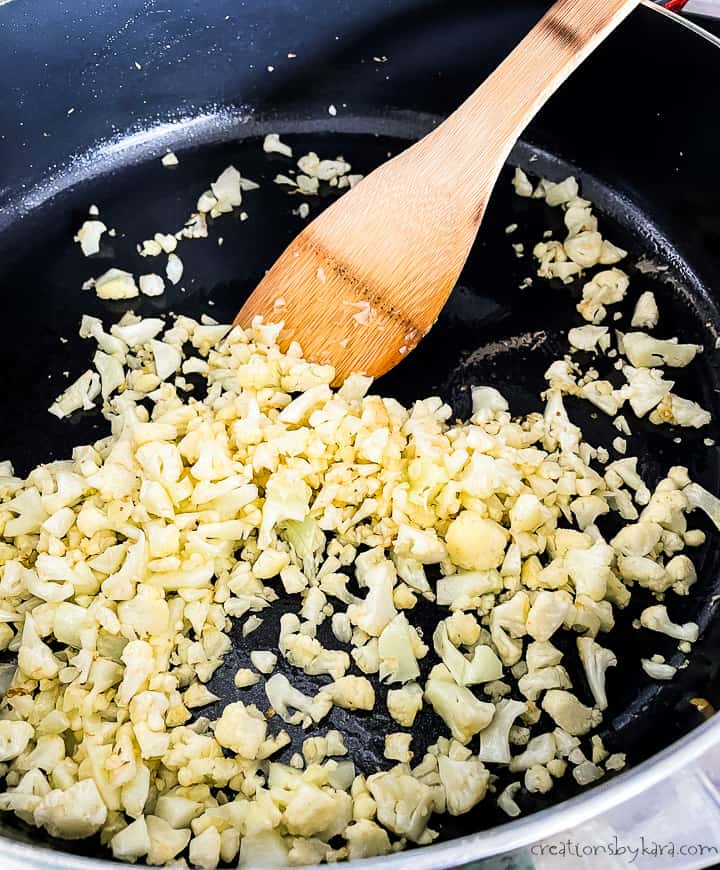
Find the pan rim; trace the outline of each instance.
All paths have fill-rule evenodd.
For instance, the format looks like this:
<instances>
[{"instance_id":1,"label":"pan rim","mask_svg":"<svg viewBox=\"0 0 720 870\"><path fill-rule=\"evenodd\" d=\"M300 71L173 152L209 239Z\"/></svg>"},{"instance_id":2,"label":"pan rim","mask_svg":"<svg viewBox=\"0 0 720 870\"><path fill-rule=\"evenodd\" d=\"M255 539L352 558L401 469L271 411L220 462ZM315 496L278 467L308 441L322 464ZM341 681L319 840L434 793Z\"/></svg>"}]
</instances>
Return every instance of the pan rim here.
<instances>
[{"instance_id":1,"label":"pan rim","mask_svg":"<svg viewBox=\"0 0 720 870\"><path fill-rule=\"evenodd\" d=\"M404 853L352 862L368 870L403 866L411 858L415 870L440 870L517 850L578 825L640 795L720 745L720 718L713 717L660 752L612 779L566 801L533 814L480 832ZM111 858L93 858L55 851L43 846L15 841L0 832L0 860L4 870L25 870L30 867L52 870L95 870L116 864ZM646 0L643 4L720 49L720 40L694 22L686 20Z\"/></svg>"}]
</instances>

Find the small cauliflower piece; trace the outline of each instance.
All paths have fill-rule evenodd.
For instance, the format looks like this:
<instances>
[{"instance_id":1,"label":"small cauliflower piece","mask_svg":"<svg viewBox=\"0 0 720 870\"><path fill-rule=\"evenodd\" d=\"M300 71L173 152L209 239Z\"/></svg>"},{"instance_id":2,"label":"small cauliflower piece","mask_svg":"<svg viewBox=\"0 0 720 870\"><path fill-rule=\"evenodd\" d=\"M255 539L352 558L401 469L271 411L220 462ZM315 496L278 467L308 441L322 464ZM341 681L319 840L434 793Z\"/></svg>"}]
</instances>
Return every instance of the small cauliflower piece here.
<instances>
[{"instance_id":1,"label":"small cauliflower piece","mask_svg":"<svg viewBox=\"0 0 720 870\"><path fill-rule=\"evenodd\" d=\"M605 338L609 332L608 327L595 326L589 324L582 327L575 327L569 330L568 335L568 339L571 346L577 349L589 352L595 351L601 339Z\"/></svg>"},{"instance_id":2,"label":"small cauliflower piece","mask_svg":"<svg viewBox=\"0 0 720 870\"><path fill-rule=\"evenodd\" d=\"M33 737L35 732L33 727L27 722L23 721L5 720L0 720L0 762L6 762L12 760L25 751L28 744Z\"/></svg>"},{"instance_id":3,"label":"small cauliflower piece","mask_svg":"<svg viewBox=\"0 0 720 870\"><path fill-rule=\"evenodd\" d=\"M474 735L489 725L495 712L495 708L492 704L479 701L469 689L457 685L444 665L436 665L432 670L425 685L424 697L449 728L454 738L464 745L468 743Z\"/></svg>"},{"instance_id":4,"label":"small cauliflower piece","mask_svg":"<svg viewBox=\"0 0 720 870\"><path fill-rule=\"evenodd\" d=\"M673 679L677 672L677 668L666 663L660 662L656 662L651 659L642 658L641 665L643 669L652 679L661 680L668 680Z\"/></svg>"},{"instance_id":5,"label":"small cauliflower piece","mask_svg":"<svg viewBox=\"0 0 720 870\"><path fill-rule=\"evenodd\" d=\"M218 830L214 826L210 825L201 833L193 837L189 846L189 860L192 865L203 870L215 870L220 860L221 842L221 836Z\"/></svg>"},{"instance_id":6,"label":"small cauliflower piece","mask_svg":"<svg viewBox=\"0 0 720 870\"><path fill-rule=\"evenodd\" d=\"M423 704L423 689L419 684L412 682L398 689L390 689L387 694L387 703L388 711L393 719L402 727L411 728L414 723L415 719Z\"/></svg>"},{"instance_id":7,"label":"small cauliflower piece","mask_svg":"<svg viewBox=\"0 0 720 870\"><path fill-rule=\"evenodd\" d=\"M98 253L100 249L100 242L102 235L107 231L107 227L101 220L85 220L75 236L74 241L79 243L83 254L87 257Z\"/></svg>"},{"instance_id":8,"label":"small cauliflower piece","mask_svg":"<svg viewBox=\"0 0 720 870\"><path fill-rule=\"evenodd\" d=\"M49 409L50 413L61 419L80 409L89 410L95 406L94 400L101 394L101 380L96 372L89 370L84 373L59 396L55 400Z\"/></svg>"},{"instance_id":9,"label":"small cauliflower piece","mask_svg":"<svg viewBox=\"0 0 720 870\"><path fill-rule=\"evenodd\" d=\"M651 423L658 425L666 424L689 428L701 428L711 422L712 414L694 401L686 399L669 392L655 408L649 418Z\"/></svg>"},{"instance_id":10,"label":"small cauliflower piece","mask_svg":"<svg viewBox=\"0 0 720 870\"><path fill-rule=\"evenodd\" d=\"M348 845L348 858L352 860L379 856L391 853L391 845L387 832L374 822L368 819L359 819L347 827L343 833Z\"/></svg>"},{"instance_id":11,"label":"small cauliflower piece","mask_svg":"<svg viewBox=\"0 0 720 870\"><path fill-rule=\"evenodd\" d=\"M215 725L215 738L220 745L231 750L244 758L251 760L256 759L267 732L267 724L264 716L254 705L248 706L239 701L227 705Z\"/></svg>"},{"instance_id":12,"label":"small cauliflower piece","mask_svg":"<svg viewBox=\"0 0 720 870\"><path fill-rule=\"evenodd\" d=\"M381 681L391 683L397 682L404 683L417 678L420 673L417 659L424 657L429 649L422 643L416 630L409 622L404 613L400 613L384 628L378 640L377 649L379 660L379 672Z\"/></svg>"},{"instance_id":13,"label":"small cauliflower piece","mask_svg":"<svg viewBox=\"0 0 720 870\"><path fill-rule=\"evenodd\" d=\"M149 297L156 297L162 295L165 289L165 283L161 276L154 273L149 273L140 276L138 280L139 289L142 294Z\"/></svg>"},{"instance_id":14,"label":"small cauliflower piece","mask_svg":"<svg viewBox=\"0 0 720 870\"><path fill-rule=\"evenodd\" d=\"M151 847L151 843L145 819L144 817L140 817L114 835L110 842L113 855L118 860L133 861L146 855Z\"/></svg>"},{"instance_id":15,"label":"small cauliflower piece","mask_svg":"<svg viewBox=\"0 0 720 870\"><path fill-rule=\"evenodd\" d=\"M377 818L382 825L398 836L405 837L413 843L424 844L432 841L432 836L426 828L433 810L434 801L432 789L428 786L409 775L394 771L375 774L368 778L367 787L377 805Z\"/></svg>"},{"instance_id":16,"label":"small cauliflower piece","mask_svg":"<svg viewBox=\"0 0 720 870\"><path fill-rule=\"evenodd\" d=\"M577 305L577 309L585 320L596 324L604 320L607 312L605 306L618 303L624 299L629 285L629 277L621 270L614 268L599 272L583 286L582 295L582 301Z\"/></svg>"},{"instance_id":17,"label":"small cauliflower piece","mask_svg":"<svg viewBox=\"0 0 720 870\"><path fill-rule=\"evenodd\" d=\"M510 762L509 766L510 772L523 772L537 765L544 765L551 761L555 756L557 747L554 735L548 732L537 736L531 739L522 753L513 757Z\"/></svg>"},{"instance_id":18,"label":"small cauliflower piece","mask_svg":"<svg viewBox=\"0 0 720 870\"><path fill-rule=\"evenodd\" d=\"M466 686L489 682L499 679L502 675L503 671L502 663L492 649L483 643L474 647L472 659L467 659L449 639L446 621L440 621L437 626L433 635L434 648L436 653L447 667L456 682L462 686Z\"/></svg>"},{"instance_id":19,"label":"small cauliflower piece","mask_svg":"<svg viewBox=\"0 0 720 870\"><path fill-rule=\"evenodd\" d=\"M602 714L595 708L588 707L578 700L576 696L567 691L555 689L546 693L541 704L542 708L553 720L558 726L572 736L582 736L598 725L602 719Z\"/></svg>"},{"instance_id":20,"label":"small cauliflower piece","mask_svg":"<svg viewBox=\"0 0 720 870\"><path fill-rule=\"evenodd\" d=\"M47 793L36 807L33 816L35 825L45 827L50 835L67 839L80 839L94 835L104 825L107 818L107 808L94 781L90 779L82 779L66 790L56 789Z\"/></svg>"},{"instance_id":21,"label":"small cauliflower piece","mask_svg":"<svg viewBox=\"0 0 720 870\"><path fill-rule=\"evenodd\" d=\"M443 755L438 758L438 772L441 783L445 790L447 812L451 815L461 815L467 812L483 800L486 795L490 774L480 759L473 757L459 761Z\"/></svg>"},{"instance_id":22,"label":"small cauliflower piece","mask_svg":"<svg viewBox=\"0 0 720 870\"><path fill-rule=\"evenodd\" d=\"M120 269L112 268L106 272L95 280L94 287L96 294L100 299L113 300L123 300L137 297L139 294L139 289L136 284L132 274Z\"/></svg>"},{"instance_id":23,"label":"small cauliflower piece","mask_svg":"<svg viewBox=\"0 0 720 870\"><path fill-rule=\"evenodd\" d=\"M533 765L525 771L524 780L525 789L530 793L539 793L544 794L552 790L554 783L549 771L543 765Z\"/></svg>"},{"instance_id":24,"label":"small cauliflower piece","mask_svg":"<svg viewBox=\"0 0 720 870\"><path fill-rule=\"evenodd\" d=\"M504 699L497 702L492 720L480 733L480 745L478 757L481 761L505 764L509 763L511 758L509 739L509 734L516 718L526 712L528 708L528 704L512 699Z\"/></svg>"},{"instance_id":25,"label":"small cauliflower piece","mask_svg":"<svg viewBox=\"0 0 720 870\"><path fill-rule=\"evenodd\" d=\"M640 617L641 626L679 640L694 643L699 638L699 629L696 623L691 622L681 625L673 623L669 617L665 605L654 605L642 611Z\"/></svg>"},{"instance_id":26,"label":"small cauliflower piece","mask_svg":"<svg viewBox=\"0 0 720 870\"><path fill-rule=\"evenodd\" d=\"M632 332L623 334L623 350L633 367L655 368L665 365L672 367L684 367L691 363L697 354L702 350L702 346L693 344L679 344L677 339L661 340L642 332Z\"/></svg>"},{"instance_id":27,"label":"small cauliflower piece","mask_svg":"<svg viewBox=\"0 0 720 870\"><path fill-rule=\"evenodd\" d=\"M656 300L654 294L650 291L643 292L637 302L632 317L631 326L635 328L654 328L657 324L659 320L659 312Z\"/></svg>"},{"instance_id":28,"label":"small cauliflower piece","mask_svg":"<svg viewBox=\"0 0 720 870\"><path fill-rule=\"evenodd\" d=\"M494 521L483 517L474 511L464 510L451 522L446 535L446 543L450 560L459 567L469 571L490 571L502 564L508 539L507 531Z\"/></svg>"},{"instance_id":29,"label":"small cauliflower piece","mask_svg":"<svg viewBox=\"0 0 720 870\"><path fill-rule=\"evenodd\" d=\"M567 689L572 687L569 676L565 668L559 665L554 665L531 671L520 678L518 682L518 690L530 701L536 701L542 692L552 689Z\"/></svg>"},{"instance_id":30,"label":"small cauliflower piece","mask_svg":"<svg viewBox=\"0 0 720 870\"><path fill-rule=\"evenodd\" d=\"M525 172L517 166L514 172L512 183L516 195L526 198L532 197L533 192L533 186Z\"/></svg>"},{"instance_id":31,"label":"small cauliflower piece","mask_svg":"<svg viewBox=\"0 0 720 870\"><path fill-rule=\"evenodd\" d=\"M254 650L250 654L250 659L254 667L261 673L266 675L272 673L277 663L277 656L270 651Z\"/></svg>"},{"instance_id":32,"label":"small cauliflower piece","mask_svg":"<svg viewBox=\"0 0 720 870\"><path fill-rule=\"evenodd\" d=\"M274 674L270 679L266 681L265 688L268 699L275 712L287 723L295 725L300 724L307 728L312 723L320 722L329 712L333 704L332 694L320 691L314 698L307 696L292 686L283 674ZM288 708L293 708L297 711L291 715Z\"/></svg>"},{"instance_id":33,"label":"small cauliflower piece","mask_svg":"<svg viewBox=\"0 0 720 870\"><path fill-rule=\"evenodd\" d=\"M586 677L595 701L596 707L600 710L607 709L607 698L605 686L606 671L609 667L617 665L617 658L611 650L602 647L589 637L578 637L577 642L578 653L584 669Z\"/></svg>"},{"instance_id":34,"label":"small cauliflower piece","mask_svg":"<svg viewBox=\"0 0 720 870\"><path fill-rule=\"evenodd\" d=\"M335 705L350 710L372 710L375 704L375 692L367 677L347 675L336 680L327 686L322 687L321 692L329 695Z\"/></svg>"},{"instance_id":35,"label":"small cauliflower piece","mask_svg":"<svg viewBox=\"0 0 720 870\"><path fill-rule=\"evenodd\" d=\"M412 735L404 732L395 732L384 736L384 756L386 759L393 760L403 763L409 763L412 759L414 753L410 750L410 746L412 739Z\"/></svg>"},{"instance_id":36,"label":"small cauliflower piece","mask_svg":"<svg viewBox=\"0 0 720 870\"><path fill-rule=\"evenodd\" d=\"M351 604L347 611L350 620L368 634L372 636L380 636L385 628L397 614L393 599L393 590L397 577L393 563L389 560L384 560L369 567L366 573L365 581L368 591L364 600L358 604Z\"/></svg>"},{"instance_id":37,"label":"small cauliflower piece","mask_svg":"<svg viewBox=\"0 0 720 870\"><path fill-rule=\"evenodd\" d=\"M573 768L573 777L579 785L584 786L603 777L605 772L601 768L590 761L584 761Z\"/></svg>"},{"instance_id":38,"label":"small cauliflower piece","mask_svg":"<svg viewBox=\"0 0 720 870\"><path fill-rule=\"evenodd\" d=\"M167 864L179 855L187 846L191 836L191 831L187 829L177 830L164 819L156 815L149 815L145 817L150 846L147 855L147 861L152 867Z\"/></svg>"},{"instance_id":39,"label":"small cauliflower piece","mask_svg":"<svg viewBox=\"0 0 720 870\"><path fill-rule=\"evenodd\" d=\"M277 153L292 159L293 153L292 148L280 140L280 135L271 133L265 136L263 143L263 151L266 153Z\"/></svg>"},{"instance_id":40,"label":"small cauliflower piece","mask_svg":"<svg viewBox=\"0 0 720 870\"><path fill-rule=\"evenodd\" d=\"M526 625L527 632L535 641L548 641L566 619L570 604L568 598L564 593L545 590L539 590L529 610Z\"/></svg>"},{"instance_id":41,"label":"small cauliflower piece","mask_svg":"<svg viewBox=\"0 0 720 870\"><path fill-rule=\"evenodd\" d=\"M498 797L496 802L499 808L503 810L509 817L516 818L521 814L521 810L515 800L515 796L522 786L521 782L514 782L507 786Z\"/></svg>"}]
</instances>

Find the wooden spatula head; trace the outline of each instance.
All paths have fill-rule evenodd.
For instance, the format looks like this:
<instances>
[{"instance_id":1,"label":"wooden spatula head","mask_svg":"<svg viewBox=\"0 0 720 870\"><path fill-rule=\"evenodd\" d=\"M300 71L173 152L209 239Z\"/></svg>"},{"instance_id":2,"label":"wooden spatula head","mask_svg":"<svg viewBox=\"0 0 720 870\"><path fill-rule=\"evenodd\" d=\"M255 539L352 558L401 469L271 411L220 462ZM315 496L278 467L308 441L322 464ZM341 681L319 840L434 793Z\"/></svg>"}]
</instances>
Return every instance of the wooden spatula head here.
<instances>
[{"instance_id":1,"label":"wooden spatula head","mask_svg":"<svg viewBox=\"0 0 720 870\"><path fill-rule=\"evenodd\" d=\"M485 200L477 201L474 212L456 208L430 173L423 172L411 150L379 168L306 227L269 270L238 315L237 323L246 324L256 315L285 322L283 341L299 340L308 359L335 364L338 382L353 371L379 376L401 361L431 328L457 280L484 211Z\"/></svg>"},{"instance_id":2,"label":"wooden spatula head","mask_svg":"<svg viewBox=\"0 0 720 870\"><path fill-rule=\"evenodd\" d=\"M247 326L256 315L286 323L280 345L299 340L308 359L335 365L337 383L354 371L378 377L400 362L432 327L455 284L469 252L498 175L518 135L562 82L637 4L638 0L558 0L515 50L465 103L428 136L371 174L306 227L265 276L241 310L235 322Z\"/></svg>"}]
</instances>

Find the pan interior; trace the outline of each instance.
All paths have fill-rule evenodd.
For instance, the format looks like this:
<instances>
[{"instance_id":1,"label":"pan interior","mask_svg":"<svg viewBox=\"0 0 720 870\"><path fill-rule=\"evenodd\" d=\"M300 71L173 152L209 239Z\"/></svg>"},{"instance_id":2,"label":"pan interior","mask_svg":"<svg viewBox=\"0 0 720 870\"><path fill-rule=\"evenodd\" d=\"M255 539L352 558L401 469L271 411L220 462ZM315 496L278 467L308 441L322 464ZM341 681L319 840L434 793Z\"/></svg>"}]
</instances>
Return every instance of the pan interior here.
<instances>
[{"instance_id":1,"label":"pan interior","mask_svg":"<svg viewBox=\"0 0 720 870\"><path fill-rule=\"evenodd\" d=\"M46 413L50 403L70 381L87 369L93 350L76 333L83 312L116 321L128 307L145 316L172 312L230 320L268 266L304 223L292 213L302 199L272 181L293 165L284 157L262 153L262 133L280 129L297 156L314 149L321 157L345 156L356 172L366 173L428 129L428 117L354 120L329 133L326 121L299 124L288 118L268 126L252 121L241 128L215 120L204 129L195 125L190 148L181 125L173 129L180 165L168 170L159 163L157 138L149 137L105 161L91 155L54 179L55 196L29 195L25 205L41 202L0 233L0 290L5 304L0 359L6 382L0 394L0 459L10 458L22 475L38 463L68 456L73 446L103 436L108 424L92 411L61 422ZM502 390L517 415L540 409L546 367L567 351L565 332L580 321L575 309L580 289L536 279L530 289L518 289L523 279L535 273L531 251L546 229L561 230L560 212L513 195L508 166L501 177L464 273L433 331L407 360L378 383L377 390L407 402L437 393L450 402L459 418L470 414L470 385L487 384ZM644 289L655 292L662 315L658 333L704 344L706 350L690 371L677 376L677 391L718 414L720 387L715 345L720 324L709 295L657 225L610 186L524 141L514 150L510 163L556 180L574 172L580 178L582 194L596 202L604 235L630 251L631 290L616 328L627 329L634 300ZM676 645L634 630L631 622L650 601L637 591L628 610L619 614L610 645L620 654L620 665L608 677L610 701L604 737L610 751L626 751L631 762L641 761L699 723L699 714L687 703L694 695L711 693L707 683L717 680L712 597L718 592L716 548L711 543L694 553L701 578L692 595L670 608L675 621L697 620L707 631L690 664L673 682L659 687L643 674L639 658L658 653L679 664ZM159 264L140 258L135 245L153 234L178 230L209 183L231 162L262 188L245 195L246 222L235 213L215 221L208 238L185 243L180 252L186 270L182 281L160 298L105 304L80 286L113 265L139 273L159 269ZM633 419L627 454L640 457L640 469L651 485L673 464L688 465L692 477L716 492L720 468L717 448L704 446L703 439L718 436L716 423L708 431L661 429ZM363 715L334 708L323 727L342 730L359 768L388 767L383 755L383 734L393 729L383 701L386 689L377 686L377 712ZM249 648L273 649L280 611L299 607L294 596L278 606L249 640L234 630L232 651L209 685L224 700L201 713L214 718L226 702L242 697L231 679L238 667L249 665ZM94 259L85 259L72 239L92 203L98 204L103 221L117 230ZM444 839L508 821L490 799L466 816L436 821ZM582 404L569 402L571 414L591 443L607 445L618 434L607 417ZM413 749L417 760L443 727L426 708L417 719ZM568 776L547 798L520 797L527 812L572 796L576 787ZM54 842L33 828L31 838L68 851L97 855L98 844ZM278 666L302 690L310 690L312 679L290 669L280 658ZM29 836L29 830L7 816L1 830L15 839ZM435 618L432 606L421 604L414 619L427 628ZM242 691L243 699L267 707L261 686ZM289 728L293 741L281 757L286 761L308 734ZM314 217L329 199L307 198ZM581 673L570 673L581 695L586 691ZM511 244L523 242L526 255L517 258ZM430 654L422 665L426 673L435 661ZM519 225L515 234L505 233L509 224ZM320 640L332 647L330 632Z\"/></svg>"}]
</instances>

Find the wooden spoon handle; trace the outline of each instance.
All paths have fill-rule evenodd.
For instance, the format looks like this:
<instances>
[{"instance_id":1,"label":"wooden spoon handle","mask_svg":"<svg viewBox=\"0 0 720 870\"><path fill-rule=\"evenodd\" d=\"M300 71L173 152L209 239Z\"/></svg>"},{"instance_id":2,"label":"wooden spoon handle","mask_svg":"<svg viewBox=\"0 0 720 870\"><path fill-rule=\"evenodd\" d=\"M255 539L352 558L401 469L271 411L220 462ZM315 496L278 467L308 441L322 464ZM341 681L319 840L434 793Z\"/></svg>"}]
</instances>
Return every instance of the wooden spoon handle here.
<instances>
[{"instance_id":1,"label":"wooden spoon handle","mask_svg":"<svg viewBox=\"0 0 720 870\"><path fill-rule=\"evenodd\" d=\"M452 184L468 184L489 196L499 171L520 134L549 98L594 49L638 4L639 0L559 0L474 93L439 127L418 144L422 150L429 149L424 159L441 160L442 168L454 167L457 177L451 180ZM592 101L602 96L588 94L588 103L577 107L578 112L593 111Z\"/></svg>"}]
</instances>

